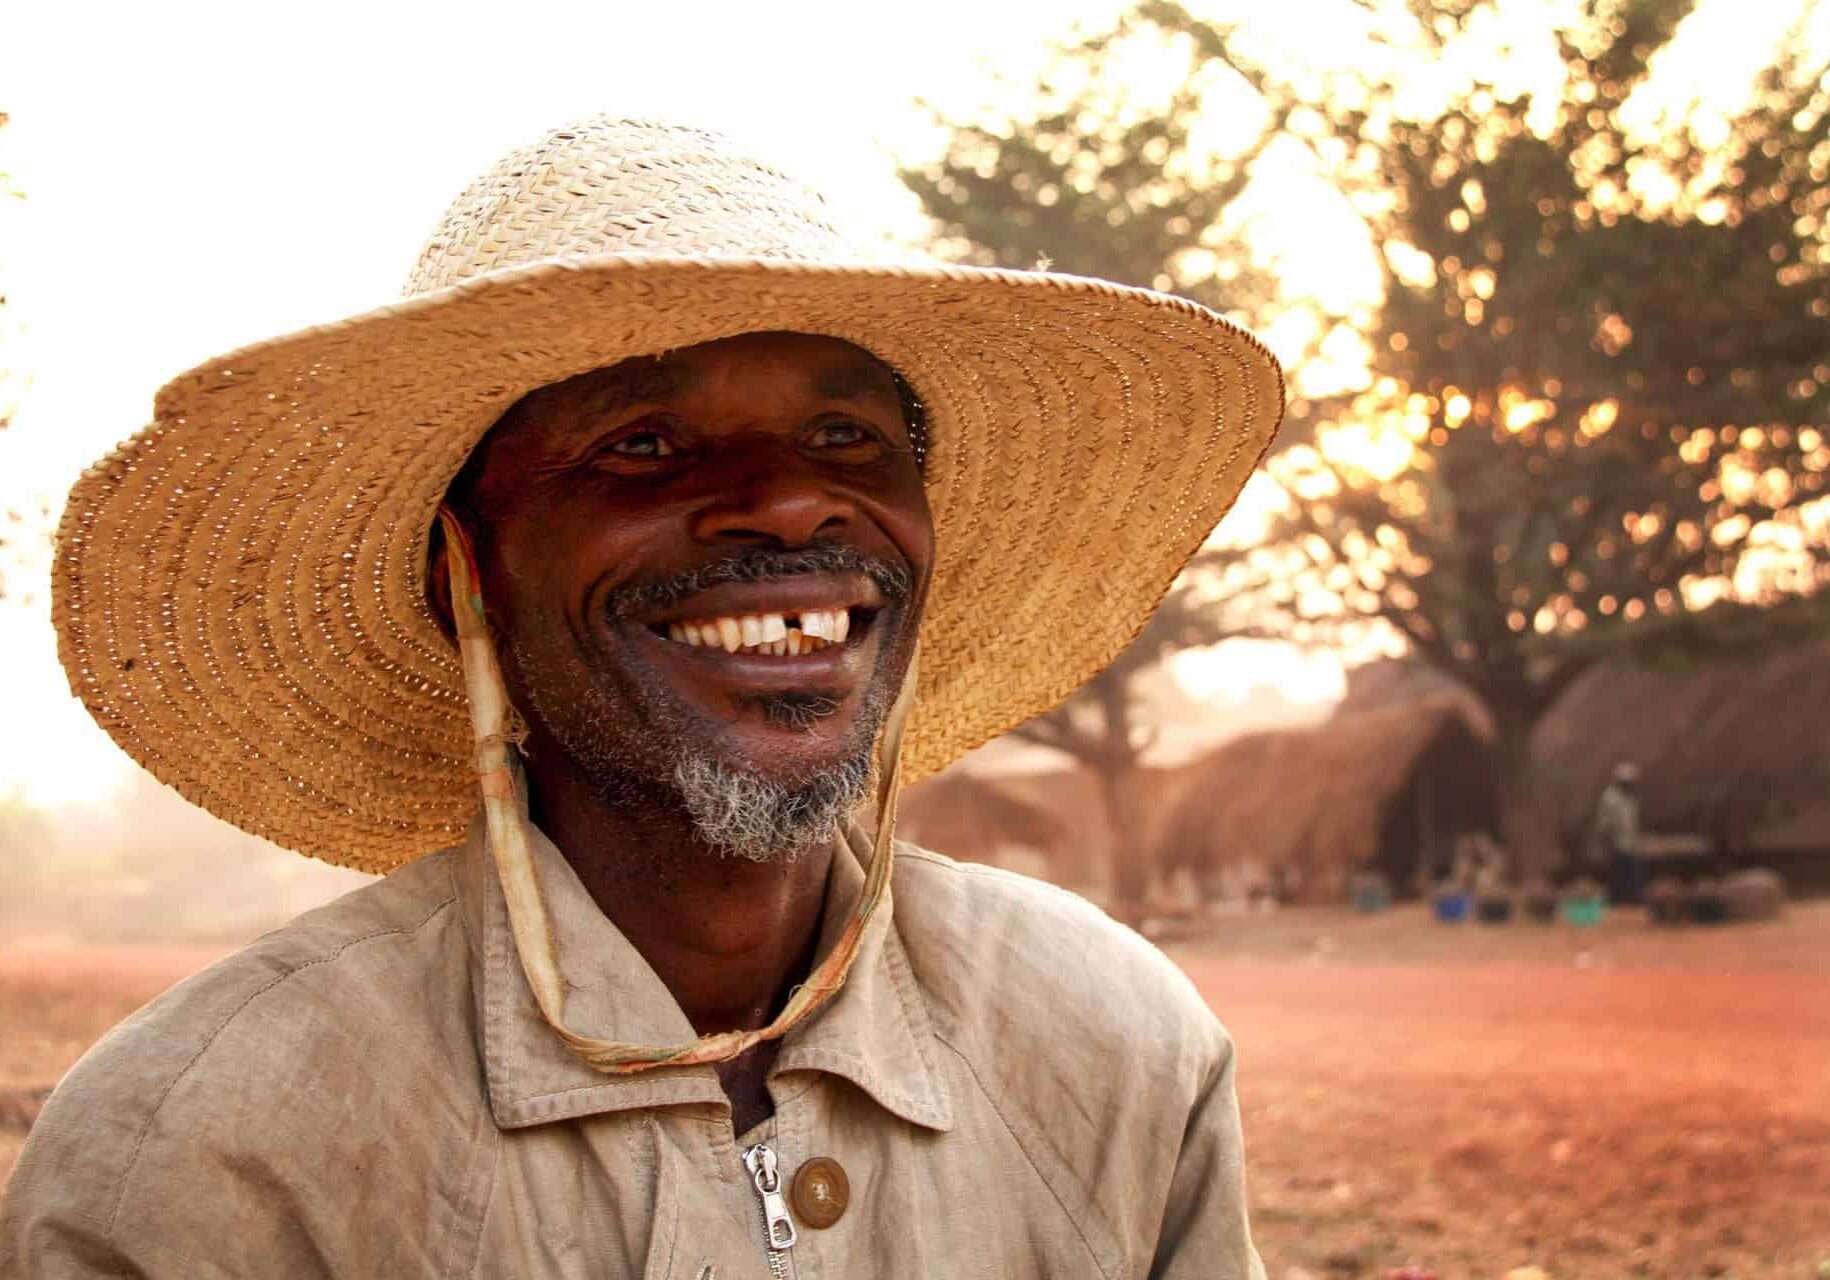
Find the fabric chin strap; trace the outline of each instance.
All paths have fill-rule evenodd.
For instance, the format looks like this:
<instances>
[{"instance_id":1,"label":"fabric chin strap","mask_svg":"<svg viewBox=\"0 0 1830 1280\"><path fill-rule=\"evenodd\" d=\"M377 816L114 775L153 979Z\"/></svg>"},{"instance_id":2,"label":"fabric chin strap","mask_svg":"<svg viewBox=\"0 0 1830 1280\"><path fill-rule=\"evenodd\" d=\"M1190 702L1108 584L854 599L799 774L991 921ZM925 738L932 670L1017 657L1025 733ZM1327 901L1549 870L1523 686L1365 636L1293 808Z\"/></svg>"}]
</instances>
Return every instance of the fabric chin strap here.
<instances>
[{"instance_id":1,"label":"fabric chin strap","mask_svg":"<svg viewBox=\"0 0 1830 1280\"><path fill-rule=\"evenodd\" d=\"M624 1075L654 1067L726 1062L762 1042L781 1037L820 1008L844 983L870 921L886 897L894 859L893 832L899 795L903 731L915 698L918 658L912 657L902 688L888 716L879 744L878 819L863 893L840 938L800 986L794 989L779 1016L765 1028L723 1032L686 1044L665 1046L618 1043L577 1034L565 1024L566 991L544 897L530 848L513 755L515 721L486 622L472 547L463 526L446 506L438 512L444 533L452 608L472 720L476 770L485 817L488 845L500 880L522 968L544 1019L579 1058L597 1071ZM857 849L865 834L851 823L843 837Z\"/></svg>"}]
</instances>

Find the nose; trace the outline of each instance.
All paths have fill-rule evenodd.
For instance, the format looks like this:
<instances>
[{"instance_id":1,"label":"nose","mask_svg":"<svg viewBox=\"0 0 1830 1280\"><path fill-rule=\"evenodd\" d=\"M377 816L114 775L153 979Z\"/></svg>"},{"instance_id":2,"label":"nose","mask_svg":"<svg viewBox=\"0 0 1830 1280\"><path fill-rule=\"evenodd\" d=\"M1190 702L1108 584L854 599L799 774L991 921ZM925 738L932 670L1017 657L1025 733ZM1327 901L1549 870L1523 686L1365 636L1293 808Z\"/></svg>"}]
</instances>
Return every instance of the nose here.
<instances>
[{"instance_id":1,"label":"nose","mask_svg":"<svg viewBox=\"0 0 1830 1280\"><path fill-rule=\"evenodd\" d=\"M706 543L737 542L796 548L844 532L857 517L855 503L791 449L743 450L743 457L734 457L714 480L714 496L696 515L692 524L695 537Z\"/></svg>"}]
</instances>

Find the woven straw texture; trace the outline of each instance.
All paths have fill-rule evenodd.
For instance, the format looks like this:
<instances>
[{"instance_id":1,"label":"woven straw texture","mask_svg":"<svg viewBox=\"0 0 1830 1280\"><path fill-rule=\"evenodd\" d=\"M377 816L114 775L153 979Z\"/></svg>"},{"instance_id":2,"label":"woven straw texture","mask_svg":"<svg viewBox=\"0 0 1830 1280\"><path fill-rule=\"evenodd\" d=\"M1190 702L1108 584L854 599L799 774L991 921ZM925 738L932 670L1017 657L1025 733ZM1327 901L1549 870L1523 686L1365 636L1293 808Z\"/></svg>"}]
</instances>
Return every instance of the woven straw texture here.
<instances>
[{"instance_id":1,"label":"woven straw texture","mask_svg":"<svg viewBox=\"0 0 1830 1280\"><path fill-rule=\"evenodd\" d=\"M1070 276L960 268L858 266L811 193L704 132L600 118L558 132L509 156L453 205L413 271L403 302L246 348L181 374L158 393L152 423L86 472L73 488L60 526L52 611L75 694L128 754L195 803L239 827L326 861L381 872L460 839L478 805L458 656L435 628L423 591L429 529L446 486L495 419L528 390L624 359L760 330L828 334L870 350L903 373L927 407L930 437L926 469L940 555L923 631L923 674L904 746L907 783L1056 703L1123 649L1239 492L1282 417L1282 373L1249 333L1187 300Z\"/></svg>"}]
</instances>

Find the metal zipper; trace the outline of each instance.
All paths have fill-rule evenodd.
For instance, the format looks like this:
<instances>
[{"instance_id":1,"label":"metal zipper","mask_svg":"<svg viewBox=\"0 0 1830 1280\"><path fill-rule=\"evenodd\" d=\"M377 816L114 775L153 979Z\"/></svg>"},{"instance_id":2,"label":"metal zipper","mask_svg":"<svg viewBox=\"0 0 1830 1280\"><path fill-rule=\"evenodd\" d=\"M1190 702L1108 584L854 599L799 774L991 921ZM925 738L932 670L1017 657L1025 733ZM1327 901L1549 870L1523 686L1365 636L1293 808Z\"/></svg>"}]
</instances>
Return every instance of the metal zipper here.
<instances>
[{"instance_id":1,"label":"metal zipper","mask_svg":"<svg viewBox=\"0 0 1830 1280\"><path fill-rule=\"evenodd\" d=\"M781 1183L776 1153L767 1144L757 1143L743 1152L743 1162L752 1179L760 1204L763 1217L767 1259L773 1280L789 1280L787 1252L797 1242L797 1233L781 1191Z\"/></svg>"}]
</instances>

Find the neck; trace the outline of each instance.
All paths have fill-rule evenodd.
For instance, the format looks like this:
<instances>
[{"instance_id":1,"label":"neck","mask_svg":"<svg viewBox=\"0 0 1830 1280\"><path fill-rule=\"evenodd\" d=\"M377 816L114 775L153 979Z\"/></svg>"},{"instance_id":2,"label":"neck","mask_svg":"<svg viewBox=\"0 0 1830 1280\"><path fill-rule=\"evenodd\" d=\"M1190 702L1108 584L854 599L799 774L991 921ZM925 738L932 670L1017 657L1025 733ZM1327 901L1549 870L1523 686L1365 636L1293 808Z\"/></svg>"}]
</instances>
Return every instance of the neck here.
<instances>
[{"instance_id":1,"label":"neck","mask_svg":"<svg viewBox=\"0 0 1830 1280\"><path fill-rule=\"evenodd\" d=\"M780 861L758 862L721 855L703 842L670 792L632 786L612 803L577 772L561 752L539 750L526 759L535 821L561 851L599 908L648 961L700 1035L767 1026L813 963L833 847L831 841Z\"/></svg>"}]
</instances>

